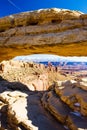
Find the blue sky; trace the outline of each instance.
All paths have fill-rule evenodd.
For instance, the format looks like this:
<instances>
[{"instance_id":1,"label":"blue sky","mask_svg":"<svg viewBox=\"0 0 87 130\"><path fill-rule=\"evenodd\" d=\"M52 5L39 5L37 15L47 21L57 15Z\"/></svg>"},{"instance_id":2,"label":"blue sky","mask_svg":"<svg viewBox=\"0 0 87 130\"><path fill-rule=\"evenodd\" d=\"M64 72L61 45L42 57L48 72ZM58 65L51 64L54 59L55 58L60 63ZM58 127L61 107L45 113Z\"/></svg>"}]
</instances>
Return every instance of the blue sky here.
<instances>
[{"instance_id":1,"label":"blue sky","mask_svg":"<svg viewBox=\"0 0 87 130\"><path fill-rule=\"evenodd\" d=\"M81 12L87 13L87 0L0 0L0 17L6 16L8 15L17 13L27 11L35 10L43 8L50 8L54 7L59 8L63 8L67 9L76 10L83 11Z\"/></svg>"}]
</instances>

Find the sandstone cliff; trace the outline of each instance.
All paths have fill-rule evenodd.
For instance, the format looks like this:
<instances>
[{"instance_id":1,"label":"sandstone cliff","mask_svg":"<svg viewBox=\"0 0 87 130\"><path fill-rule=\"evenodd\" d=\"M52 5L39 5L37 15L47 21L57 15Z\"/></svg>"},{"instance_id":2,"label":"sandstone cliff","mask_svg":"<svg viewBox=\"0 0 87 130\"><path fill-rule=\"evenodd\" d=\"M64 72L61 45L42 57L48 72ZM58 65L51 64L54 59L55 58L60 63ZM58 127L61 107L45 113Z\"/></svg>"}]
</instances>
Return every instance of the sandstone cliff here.
<instances>
[{"instance_id":1,"label":"sandstone cliff","mask_svg":"<svg viewBox=\"0 0 87 130\"><path fill-rule=\"evenodd\" d=\"M51 53L61 55L87 55L86 51L84 52L84 48L86 50L87 42L87 15L77 11L64 10L62 9L52 8L54 9L47 9L28 12L12 15L5 17L0 19L0 47L1 45L2 49L0 49L0 54L4 55L3 56L1 60L6 58L7 59L19 55L37 53ZM6 56L7 54L7 58Z\"/></svg>"}]
</instances>

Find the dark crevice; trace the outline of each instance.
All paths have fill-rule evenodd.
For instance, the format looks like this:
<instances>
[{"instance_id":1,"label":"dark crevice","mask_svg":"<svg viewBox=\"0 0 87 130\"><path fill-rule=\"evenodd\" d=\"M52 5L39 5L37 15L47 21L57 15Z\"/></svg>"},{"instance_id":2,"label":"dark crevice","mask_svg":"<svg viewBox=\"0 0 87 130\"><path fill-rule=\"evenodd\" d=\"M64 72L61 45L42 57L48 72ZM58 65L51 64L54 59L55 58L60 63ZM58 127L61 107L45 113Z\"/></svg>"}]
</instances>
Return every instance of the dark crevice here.
<instances>
[{"instance_id":1,"label":"dark crevice","mask_svg":"<svg viewBox=\"0 0 87 130\"><path fill-rule=\"evenodd\" d=\"M20 130L28 130L21 124L23 123L19 123L18 127L22 129Z\"/></svg>"},{"instance_id":2,"label":"dark crevice","mask_svg":"<svg viewBox=\"0 0 87 130\"><path fill-rule=\"evenodd\" d=\"M23 25L19 24L17 25L15 26L17 27L23 27Z\"/></svg>"},{"instance_id":3,"label":"dark crevice","mask_svg":"<svg viewBox=\"0 0 87 130\"><path fill-rule=\"evenodd\" d=\"M38 25L38 21L34 21L32 22L28 22L27 21L26 26L33 25Z\"/></svg>"},{"instance_id":4,"label":"dark crevice","mask_svg":"<svg viewBox=\"0 0 87 130\"><path fill-rule=\"evenodd\" d=\"M58 20L54 19L50 22L58 24L62 22L61 18L60 20Z\"/></svg>"},{"instance_id":5,"label":"dark crevice","mask_svg":"<svg viewBox=\"0 0 87 130\"><path fill-rule=\"evenodd\" d=\"M1 127L5 129L9 128L8 127L7 114L8 105L6 105L2 107L1 110Z\"/></svg>"},{"instance_id":6,"label":"dark crevice","mask_svg":"<svg viewBox=\"0 0 87 130\"><path fill-rule=\"evenodd\" d=\"M0 29L0 33L6 31L6 29Z\"/></svg>"}]
</instances>

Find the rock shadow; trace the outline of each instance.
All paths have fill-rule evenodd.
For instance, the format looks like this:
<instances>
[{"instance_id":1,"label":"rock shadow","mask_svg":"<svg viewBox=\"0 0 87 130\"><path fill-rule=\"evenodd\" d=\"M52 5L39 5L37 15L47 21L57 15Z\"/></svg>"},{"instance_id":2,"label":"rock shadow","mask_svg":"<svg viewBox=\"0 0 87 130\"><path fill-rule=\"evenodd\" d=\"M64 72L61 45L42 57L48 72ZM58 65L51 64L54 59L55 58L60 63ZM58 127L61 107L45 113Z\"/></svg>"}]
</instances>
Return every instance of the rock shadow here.
<instances>
[{"instance_id":1,"label":"rock shadow","mask_svg":"<svg viewBox=\"0 0 87 130\"><path fill-rule=\"evenodd\" d=\"M0 77L0 93L4 92L5 91L12 91L19 90L19 91L27 93L29 91L30 91L28 87L24 84L20 82L10 82L5 79L1 76Z\"/></svg>"},{"instance_id":2,"label":"rock shadow","mask_svg":"<svg viewBox=\"0 0 87 130\"><path fill-rule=\"evenodd\" d=\"M31 120L33 125L39 128L37 129L40 130L59 130L57 129L61 130L65 130L64 126L57 120L51 115L51 113L44 108L41 102L41 98L43 94L44 93L47 91L37 91L35 92L31 92L31 93L27 98L27 113L28 111L27 115L29 119L30 120Z\"/></svg>"}]
</instances>

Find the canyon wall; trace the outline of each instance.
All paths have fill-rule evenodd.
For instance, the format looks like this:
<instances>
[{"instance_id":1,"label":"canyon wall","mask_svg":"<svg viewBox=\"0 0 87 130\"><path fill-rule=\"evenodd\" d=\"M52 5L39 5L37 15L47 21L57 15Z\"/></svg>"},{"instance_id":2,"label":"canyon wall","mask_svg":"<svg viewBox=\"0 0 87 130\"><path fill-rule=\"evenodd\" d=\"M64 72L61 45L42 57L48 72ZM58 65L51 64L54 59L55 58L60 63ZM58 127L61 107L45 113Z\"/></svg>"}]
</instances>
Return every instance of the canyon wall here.
<instances>
[{"instance_id":1,"label":"canyon wall","mask_svg":"<svg viewBox=\"0 0 87 130\"><path fill-rule=\"evenodd\" d=\"M67 74L65 76L64 72L55 71L49 70L43 65L41 66L38 64L26 62L9 60L11 61L4 61L0 63L0 130L59 130L67 130L65 129L72 130L82 130L87 129L87 77L81 78L80 77L78 81L78 75L82 75L82 71L78 73L79 72L71 74L73 75ZM74 111L74 103L79 103L80 105L80 113ZM75 115L78 114L80 115Z\"/></svg>"}]
</instances>

